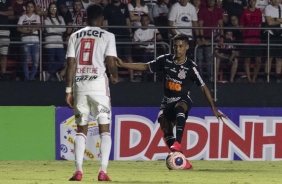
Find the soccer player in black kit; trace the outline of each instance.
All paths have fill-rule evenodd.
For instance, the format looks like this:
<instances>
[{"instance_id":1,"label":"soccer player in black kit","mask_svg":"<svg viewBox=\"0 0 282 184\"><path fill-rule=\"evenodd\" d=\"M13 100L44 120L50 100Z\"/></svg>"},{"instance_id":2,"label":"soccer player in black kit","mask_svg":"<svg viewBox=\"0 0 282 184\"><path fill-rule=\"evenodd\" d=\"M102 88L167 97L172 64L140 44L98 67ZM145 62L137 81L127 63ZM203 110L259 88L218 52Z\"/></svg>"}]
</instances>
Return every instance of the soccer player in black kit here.
<instances>
[{"instance_id":1,"label":"soccer player in black kit","mask_svg":"<svg viewBox=\"0 0 282 184\"><path fill-rule=\"evenodd\" d=\"M189 48L189 41L187 35L179 34L173 38L173 46L174 54L167 54L159 56L156 60L151 61L147 63L125 63L119 59L116 64L120 67L136 70L149 70L152 72L163 72L164 80L164 95L158 116L158 121L163 132L167 145L172 152L176 151L181 152L181 143L182 137L189 111L192 105L192 101L189 95L191 86L192 83L196 83L202 90L205 95L214 114L218 118L227 118L226 116L217 110L214 104L209 90L199 73L198 66L190 59L186 57L186 52ZM187 159L187 163L184 169L192 169L192 166ZM176 135L174 138L173 129L176 125Z\"/></svg>"}]
</instances>

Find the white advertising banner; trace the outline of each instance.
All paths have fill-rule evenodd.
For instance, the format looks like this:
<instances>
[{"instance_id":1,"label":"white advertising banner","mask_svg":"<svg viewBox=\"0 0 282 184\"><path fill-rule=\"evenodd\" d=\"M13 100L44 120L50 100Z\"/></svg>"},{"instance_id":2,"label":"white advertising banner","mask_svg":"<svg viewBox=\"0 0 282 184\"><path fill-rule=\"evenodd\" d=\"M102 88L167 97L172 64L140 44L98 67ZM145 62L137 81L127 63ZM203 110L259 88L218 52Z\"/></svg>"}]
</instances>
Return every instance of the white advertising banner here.
<instances>
[{"instance_id":1,"label":"white advertising banner","mask_svg":"<svg viewBox=\"0 0 282 184\"><path fill-rule=\"evenodd\" d=\"M60 154L61 158L63 158L67 160L73 160L75 159L74 154L74 141L77 130L77 126L75 123L75 117L73 116L69 118L60 123L60 136L61 150ZM99 160L100 152L100 140L98 123L95 120L94 122L92 117L90 117L90 122L89 124L87 137L86 144L86 149L84 155L84 159L87 160Z\"/></svg>"}]
</instances>

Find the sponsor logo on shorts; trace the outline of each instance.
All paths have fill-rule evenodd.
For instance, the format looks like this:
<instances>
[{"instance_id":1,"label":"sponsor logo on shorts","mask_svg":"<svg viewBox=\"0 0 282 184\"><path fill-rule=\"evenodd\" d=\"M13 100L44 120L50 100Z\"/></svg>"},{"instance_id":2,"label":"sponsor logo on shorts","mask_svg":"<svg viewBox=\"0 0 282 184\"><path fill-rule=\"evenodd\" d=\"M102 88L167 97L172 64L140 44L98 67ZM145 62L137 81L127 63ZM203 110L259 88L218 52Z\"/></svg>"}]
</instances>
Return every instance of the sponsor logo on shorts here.
<instances>
[{"instance_id":1,"label":"sponsor logo on shorts","mask_svg":"<svg viewBox=\"0 0 282 184\"><path fill-rule=\"evenodd\" d=\"M94 80L99 76L93 75L95 76L76 76L75 79L76 82L86 81L90 81Z\"/></svg>"},{"instance_id":2,"label":"sponsor logo on shorts","mask_svg":"<svg viewBox=\"0 0 282 184\"><path fill-rule=\"evenodd\" d=\"M167 98L166 96L166 99L167 103L170 103L180 100L181 97L175 97Z\"/></svg>"},{"instance_id":3,"label":"sponsor logo on shorts","mask_svg":"<svg viewBox=\"0 0 282 184\"><path fill-rule=\"evenodd\" d=\"M110 113L110 110L108 109L103 108L98 112L101 113Z\"/></svg>"}]
</instances>

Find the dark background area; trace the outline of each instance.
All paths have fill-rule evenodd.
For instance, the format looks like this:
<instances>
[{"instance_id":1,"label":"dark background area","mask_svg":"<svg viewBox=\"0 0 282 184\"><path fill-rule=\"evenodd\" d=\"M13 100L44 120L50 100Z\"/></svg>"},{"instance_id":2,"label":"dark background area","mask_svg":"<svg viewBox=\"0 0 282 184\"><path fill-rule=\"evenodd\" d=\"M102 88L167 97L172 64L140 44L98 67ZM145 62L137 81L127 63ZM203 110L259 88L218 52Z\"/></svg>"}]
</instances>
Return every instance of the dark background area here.
<instances>
[{"instance_id":1,"label":"dark background area","mask_svg":"<svg viewBox=\"0 0 282 184\"><path fill-rule=\"evenodd\" d=\"M65 84L62 82L0 82L0 106L48 106L52 105L57 106L66 106L65 99ZM282 85L278 83L257 83L253 84L247 83L234 83L230 84L226 83L225 84L219 83L217 85L217 99L216 106L221 107L282 107ZM159 107L163 94L163 86L162 82L139 82L135 83L125 82L114 85L110 85L111 90L112 106L115 107ZM194 86L191 92L191 97L194 102L194 106L199 107L205 107L209 106L207 100L199 87ZM209 87L213 96L213 84L207 84Z\"/></svg>"}]
</instances>

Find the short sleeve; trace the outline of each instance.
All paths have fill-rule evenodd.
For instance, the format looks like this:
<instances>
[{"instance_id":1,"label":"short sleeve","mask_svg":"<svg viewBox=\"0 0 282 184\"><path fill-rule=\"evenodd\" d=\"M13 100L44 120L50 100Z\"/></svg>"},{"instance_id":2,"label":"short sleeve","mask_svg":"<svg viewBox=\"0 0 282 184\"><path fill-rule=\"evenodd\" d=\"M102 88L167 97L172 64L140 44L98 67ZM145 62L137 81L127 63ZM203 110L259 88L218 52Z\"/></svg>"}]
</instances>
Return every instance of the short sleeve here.
<instances>
[{"instance_id":1,"label":"short sleeve","mask_svg":"<svg viewBox=\"0 0 282 184\"><path fill-rule=\"evenodd\" d=\"M130 11L134 11L134 8L130 2L128 5L128 10Z\"/></svg>"},{"instance_id":2,"label":"short sleeve","mask_svg":"<svg viewBox=\"0 0 282 184\"><path fill-rule=\"evenodd\" d=\"M145 4L143 11L144 9L144 13L148 14L149 12L148 6L146 5Z\"/></svg>"},{"instance_id":3,"label":"short sleeve","mask_svg":"<svg viewBox=\"0 0 282 184\"><path fill-rule=\"evenodd\" d=\"M174 21L178 18L176 17L177 15L177 8L176 7L177 3L175 3L171 8L169 12L168 19L170 21Z\"/></svg>"},{"instance_id":4,"label":"short sleeve","mask_svg":"<svg viewBox=\"0 0 282 184\"><path fill-rule=\"evenodd\" d=\"M192 21L198 21L198 18L196 10L194 6L192 4L191 6L191 17Z\"/></svg>"},{"instance_id":5,"label":"short sleeve","mask_svg":"<svg viewBox=\"0 0 282 184\"><path fill-rule=\"evenodd\" d=\"M266 9L265 7L264 12L265 16L271 16L271 11L269 7L270 6L266 6Z\"/></svg>"},{"instance_id":6,"label":"short sleeve","mask_svg":"<svg viewBox=\"0 0 282 184\"><path fill-rule=\"evenodd\" d=\"M18 25L22 25L23 23L23 16L26 16L24 15L20 17L19 18L17 25L18 23Z\"/></svg>"},{"instance_id":7,"label":"short sleeve","mask_svg":"<svg viewBox=\"0 0 282 184\"><path fill-rule=\"evenodd\" d=\"M75 55L75 37L73 33L69 39L68 45L67 49L66 58L73 57L74 59Z\"/></svg>"},{"instance_id":8,"label":"short sleeve","mask_svg":"<svg viewBox=\"0 0 282 184\"><path fill-rule=\"evenodd\" d=\"M138 31L137 29L134 33L133 40L134 42L138 42L139 40L138 35Z\"/></svg>"},{"instance_id":9,"label":"short sleeve","mask_svg":"<svg viewBox=\"0 0 282 184\"><path fill-rule=\"evenodd\" d=\"M37 16L36 21L36 23L40 24L41 23L40 16Z\"/></svg>"},{"instance_id":10,"label":"short sleeve","mask_svg":"<svg viewBox=\"0 0 282 184\"><path fill-rule=\"evenodd\" d=\"M105 51L105 56L112 56L117 57L116 46L115 36L113 34L109 34L109 41Z\"/></svg>"},{"instance_id":11,"label":"short sleeve","mask_svg":"<svg viewBox=\"0 0 282 184\"><path fill-rule=\"evenodd\" d=\"M155 60L148 62L149 66L150 72L155 73L153 72L158 72L163 71L164 64L165 58L163 54L162 56L160 56Z\"/></svg>"},{"instance_id":12,"label":"short sleeve","mask_svg":"<svg viewBox=\"0 0 282 184\"><path fill-rule=\"evenodd\" d=\"M204 86L205 84L200 74L199 69L197 65L194 65L192 68L193 72L192 76L192 80L198 85L196 86Z\"/></svg>"}]
</instances>

